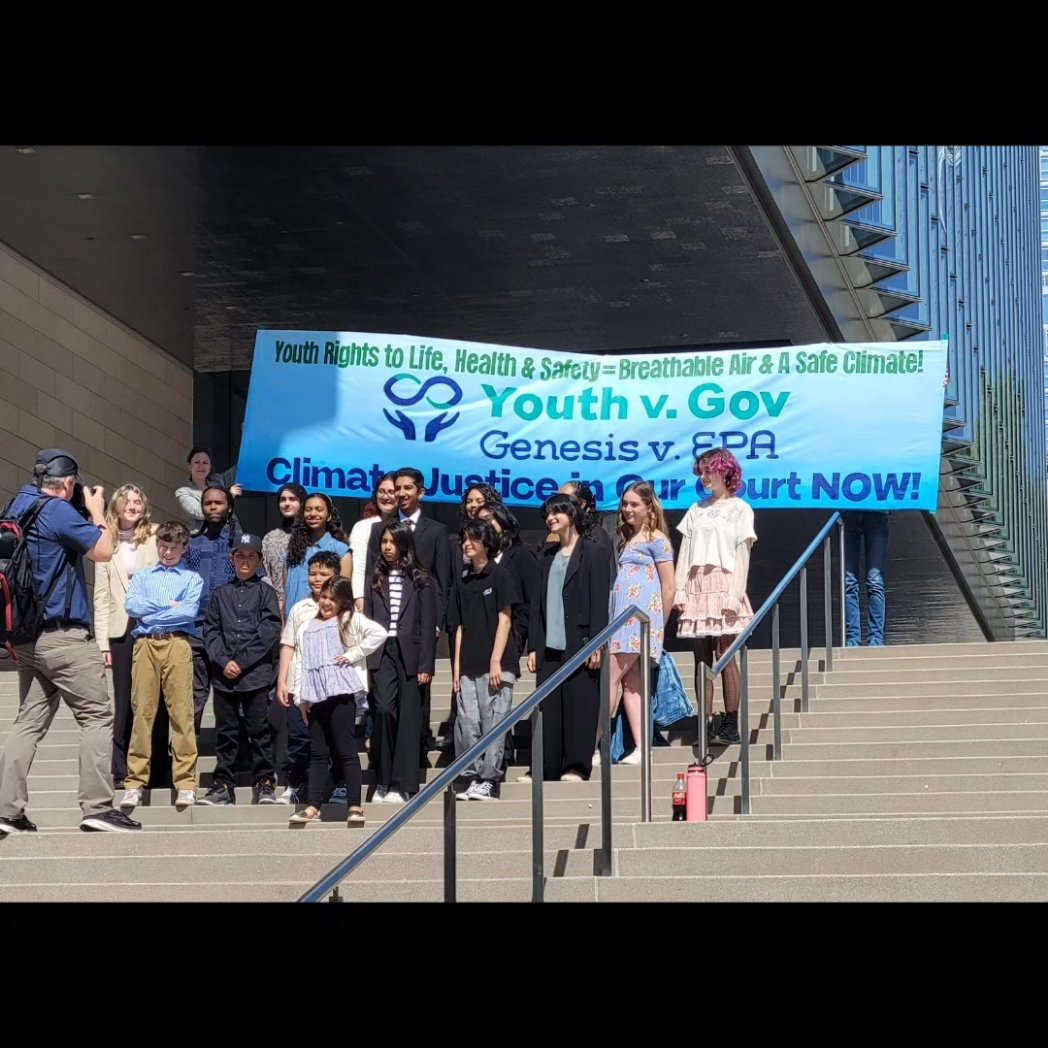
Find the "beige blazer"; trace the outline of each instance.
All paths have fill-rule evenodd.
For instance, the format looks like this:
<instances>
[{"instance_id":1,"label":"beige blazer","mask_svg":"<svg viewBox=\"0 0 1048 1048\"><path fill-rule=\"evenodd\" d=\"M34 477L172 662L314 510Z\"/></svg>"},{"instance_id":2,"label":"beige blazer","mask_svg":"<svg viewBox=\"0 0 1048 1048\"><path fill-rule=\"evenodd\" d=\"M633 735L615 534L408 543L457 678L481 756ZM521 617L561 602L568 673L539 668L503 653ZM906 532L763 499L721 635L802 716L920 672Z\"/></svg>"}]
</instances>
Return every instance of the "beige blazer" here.
<instances>
[{"instance_id":1,"label":"beige blazer","mask_svg":"<svg viewBox=\"0 0 1048 1048\"><path fill-rule=\"evenodd\" d=\"M127 632L129 620L124 607L130 582L118 548L110 562L95 564L94 602L94 629L96 641L102 653L110 650L109 638L121 639ZM155 565L159 561L154 524L152 536L136 550L135 571Z\"/></svg>"}]
</instances>

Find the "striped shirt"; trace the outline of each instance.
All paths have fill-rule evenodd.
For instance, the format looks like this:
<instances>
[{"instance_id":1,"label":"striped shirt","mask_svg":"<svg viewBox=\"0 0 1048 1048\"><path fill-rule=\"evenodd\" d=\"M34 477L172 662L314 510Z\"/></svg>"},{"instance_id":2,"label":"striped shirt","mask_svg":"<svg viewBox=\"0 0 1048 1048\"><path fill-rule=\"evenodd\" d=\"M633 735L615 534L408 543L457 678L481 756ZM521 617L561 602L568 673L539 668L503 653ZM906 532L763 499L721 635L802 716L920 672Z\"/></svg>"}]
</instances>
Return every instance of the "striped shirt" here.
<instances>
[{"instance_id":1,"label":"striped shirt","mask_svg":"<svg viewBox=\"0 0 1048 1048\"><path fill-rule=\"evenodd\" d=\"M203 587L200 575L182 567L166 568L160 563L134 573L125 602L125 612L138 621L131 635L136 638L159 633L180 632L199 637L201 628L195 623ZM175 607L171 606L172 601L179 601Z\"/></svg>"},{"instance_id":2,"label":"striped shirt","mask_svg":"<svg viewBox=\"0 0 1048 1048\"><path fill-rule=\"evenodd\" d=\"M391 569L388 579L390 606L390 623L388 629L388 636L396 636L400 607L402 600L404 573L399 569Z\"/></svg>"}]
</instances>

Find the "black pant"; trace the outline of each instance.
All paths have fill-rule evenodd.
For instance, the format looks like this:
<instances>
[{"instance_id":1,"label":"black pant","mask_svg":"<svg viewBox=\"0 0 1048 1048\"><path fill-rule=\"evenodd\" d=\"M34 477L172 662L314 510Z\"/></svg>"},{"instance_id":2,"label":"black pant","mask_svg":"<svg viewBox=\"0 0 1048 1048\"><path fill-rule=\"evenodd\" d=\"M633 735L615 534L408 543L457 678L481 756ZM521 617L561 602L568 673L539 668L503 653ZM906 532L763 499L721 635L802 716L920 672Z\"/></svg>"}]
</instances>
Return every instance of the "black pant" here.
<instances>
[{"instance_id":1,"label":"black pant","mask_svg":"<svg viewBox=\"0 0 1048 1048\"><path fill-rule=\"evenodd\" d=\"M258 690L239 692L227 692L215 689L214 704L216 724L216 765L213 780L235 786L234 765L237 759L240 737L240 711L242 710L247 730L252 760L253 783L257 784L264 779L274 782L275 777L268 721L268 708L269 686Z\"/></svg>"},{"instance_id":2,"label":"black pant","mask_svg":"<svg viewBox=\"0 0 1048 1048\"><path fill-rule=\"evenodd\" d=\"M583 666L573 674L542 703L543 739L543 778L547 781L559 780L563 773L573 771L588 779L591 772L600 698L599 673ZM552 676L573 654L547 647L541 656L536 675L536 684L540 685Z\"/></svg>"},{"instance_id":3,"label":"black pant","mask_svg":"<svg viewBox=\"0 0 1048 1048\"><path fill-rule=\"evenodd\" d=\"M343 770L348 806L360 806L362 790L362 775L356 740L356 698L350 694L331 697L309 706L309 725L311 740L311 752L309 769L308 804L319 809L329 792L329 757L334 757Z\"/></svg>"},{"instance_id":4,"label":"black pant","mask_svg":"<svg viewBox=\"0 0 1048 1048\"><path fill-rule=\"evenodd\" d=\"M127 634L120 638L109 638L112 663L114 705L111 771L114 782L123 786L127 776L127 756L133 727L133 712L131 702L132 678L132 657L135 640L130 636L136 622L130 620ZM152 739L152 754L166 755L168 748L169 722L166 704L161 702L157 710ZM149 788L156 789L170 788L172 784L170 759L158 759L151 762Z\"/></svg>"},{"instance_id":5,"label":"black pant","mask_svg":"<svg viewBox=\"0 0 1048 1048\"><path fill-rule=\"evenodd\" d=\"M202 718L213 682L212 677L213 667L202 641L199 637L190 636L189 641L193 656L194 721L197 738L200 738Z\"/></svg>"},{"instance_id":6,"label":"black pant","mask_svg":"<svg viewBox=\"0 0 1048 1048\"><path fill-rule=\"evenodd\" d=\"M372 686L374 729L372 734L369 764L375 768L377 782L406 795L418 792L420 779L416 742L421 721L421 696L417 677L407 675L396 636L390 637L385 644L379 668L372 675Z\"/></svg>"}]
</instances>

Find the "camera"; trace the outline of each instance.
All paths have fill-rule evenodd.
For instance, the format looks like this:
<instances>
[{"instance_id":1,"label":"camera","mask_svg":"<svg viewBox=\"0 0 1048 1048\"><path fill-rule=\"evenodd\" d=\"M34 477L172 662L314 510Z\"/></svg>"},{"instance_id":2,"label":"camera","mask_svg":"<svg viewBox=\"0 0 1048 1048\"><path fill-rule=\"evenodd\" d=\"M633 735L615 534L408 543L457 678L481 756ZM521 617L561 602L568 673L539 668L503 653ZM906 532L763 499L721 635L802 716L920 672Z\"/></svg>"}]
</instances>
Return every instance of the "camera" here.
<instances>
[{"instance_id":1,"label":"camera","mask_svg":"<svg viewBox=\"0 0 1048 1048\"><path fill-rule=\"evenodd\" d=\"M70 503L73 507L85 520L90 521L91 516L86 506L84 495L84 485L78 483L74 485L73 494Z\"/></svg>"}]
</instances>

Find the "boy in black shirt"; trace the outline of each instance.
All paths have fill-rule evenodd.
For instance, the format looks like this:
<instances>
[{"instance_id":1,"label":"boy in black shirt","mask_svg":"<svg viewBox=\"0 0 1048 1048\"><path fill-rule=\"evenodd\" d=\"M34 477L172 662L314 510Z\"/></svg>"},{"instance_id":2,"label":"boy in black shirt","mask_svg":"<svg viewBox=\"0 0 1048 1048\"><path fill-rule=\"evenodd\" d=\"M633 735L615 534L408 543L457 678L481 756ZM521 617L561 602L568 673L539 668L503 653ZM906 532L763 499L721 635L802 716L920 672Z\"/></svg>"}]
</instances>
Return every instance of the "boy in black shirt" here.
<instances>
[{"instance_id":1,"label":"boy in black shirt","mask_svg":"<svg viewBox=\"0 0 1048 1048\"><path fill-rule=\"evenodd\" d=\"M211 596L203 629L203 641L211 666L216 726L216 765L212 785L199 803L207 805L235 805L233 766L237 756L239 737L238 708L242 707L252 754L256 798L259 804L275 804L273 759L267 719L268 697L276 677L275 652L281 629L281 618L275 589L255 576L261 560L261 540L255 535L241 534L231 553L237 581L218 587Z\"/></svg>"},{"instance_id":2,"label":"boy in black shirt","mask_svg":"<svg viewBox=\"0 0 1048 1048\"><path fill-rule=\"evenodd\" d=\"M508 714L512 704L512 689L520 671L516 644L512 639L512 610L518 599L514 582L509 572L493 560L499 550L499 538L489 523L474 519L464 524L460 532L462 550L471 562L462 573L449 604L449 631L454 637L453 674L456 697L455 744L456 755L461 755ZM457 796L457 800L494 800L501 772L504 737L500 737L465 772L473 778L468 789Z\"/></svg>"}]
</instances>

